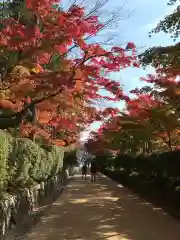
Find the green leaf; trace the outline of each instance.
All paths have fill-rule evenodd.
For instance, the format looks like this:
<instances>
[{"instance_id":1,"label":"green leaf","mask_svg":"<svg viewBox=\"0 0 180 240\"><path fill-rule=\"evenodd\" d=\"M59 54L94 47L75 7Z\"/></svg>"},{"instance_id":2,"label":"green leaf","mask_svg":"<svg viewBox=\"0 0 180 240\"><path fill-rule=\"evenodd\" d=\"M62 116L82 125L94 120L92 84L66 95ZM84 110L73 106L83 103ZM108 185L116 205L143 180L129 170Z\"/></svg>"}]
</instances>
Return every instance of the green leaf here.
<instances>
[{"instance_id":1,"label":"green leaf","mask_svg":"<svg viewBox=\"0 0 180 240\"><path fill-rule=\"evenodd\" d=\"M54 54L51 59L50 63L48 65L48 69L54 70L55 71L59 69L60 69L61 56L58 54Z\"/></svg>"}]
</instances>

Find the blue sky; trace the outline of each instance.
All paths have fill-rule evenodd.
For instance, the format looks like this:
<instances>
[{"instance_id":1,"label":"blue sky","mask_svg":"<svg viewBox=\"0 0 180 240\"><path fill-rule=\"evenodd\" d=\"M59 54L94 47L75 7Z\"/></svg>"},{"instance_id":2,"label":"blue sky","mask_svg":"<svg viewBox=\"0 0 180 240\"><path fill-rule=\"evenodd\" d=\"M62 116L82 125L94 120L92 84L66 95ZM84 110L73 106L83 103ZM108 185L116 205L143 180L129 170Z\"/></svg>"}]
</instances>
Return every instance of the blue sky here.
<instances>
[{"instance_id":1,"label":"blue sky","mask_svg":"<svg viewBox=\"0 0 180 240\"><path fill-rule=\"evenodd\" d=\"M173 42L168 34L161 33L154 35L149 39L148 33L152 28L156 26L159 21L164 18L165 15L172 12L175 7L167 6L167 1L163 0L137 0L131 1L129 0L129 5L127 2L126 7L127 8L134 11L129 18L121 22L120 30L116 39L117 42L124 42L131 41L135 43L138 49L145 49L152 46L159 45L168 45ZM147 70L140 69L130 68L118 73L110 75L117 80L119 79L123 85L126 92L142 84L138 79L141 75L146 75L152 69L145 69ZM115 5L116 0L111 0L109 4Z\"/></svg>"},{"instance_id":2,"label":"blue sky","mask_svg":"<svg viewBox=\"0 0 180 240\"><path fill-rule=\"evenodd\" d=\"M129 17L123 20L119 21L118 27L107 30L103 33L110 36L115 34L116 36L113 41L115 45L120 45L129 42L134 42L139 50L140 51L147 49L149 47L159 45L168 45L173 42L168 34L161 33L154 35L149 39L148 33L157 25L157 23L161 20L168 14L172 12L176 6L168 6L166 0L118 0L109 0L109 1L104 8L104 14L106 15L108 10L117 9L122 5L124 6L123 10L118 13L122 15L126 15L126 13L131 13ZM120 81L123 86L124 91L128 93L132 89L142 86L143 84L139 79L140 77L152 72L152 69L148 68L146 70L134 68L129 68L116 73L112 73L111 76L112 79ZM124 104L121 102L112 105L123 109ZM82 134L82 138L87 138L89 130ZM96 123L91 126L91 129L97 128L100 125ZM97 0L89 0L89 7Z\"/></svg>"},{"instance_id":3,"label":"blue sky","mask_svg":"<svg viewBox=\"0 0 180 240\"><path fill-rule=\"evenodd\" d=\"M109 0L106 4L102 9L102 21L104 16L107 17L108 13L119 8L123 6L122 10L118 12L119 16L125 17L125 19L119 21L118 26L107 29L98 37L98 41L104 41L104 36L108 37L115 34L116 36L113 41L113 45L120 45L125 44L128 42L134 42L136 45L138 50L142 51L152 46L159 45L167 45L173 42L169 35L164 33L154 34L150 39L148 34L157 24L166 15L172 12L176 5L172 7L167 5L168 0ZM149 72L153 70L148 68L146 70L134 68L128 68L119 72L111 74L112 79L120 81L124 87L125 93L132 89L143 84L139 80L140 76L146 75ZM97 0L85 0L84 2L85 8L88 12ZM61 2L65 8L68 8L74 0L62 0ZM82 0L76 0L77 4L83 2ZM128 13L130 15L128 18ZM96 39L94 37L94 42Z\"/></svg>"},{"instance_id":4,"label":"blue sky","mask_svg":"<svg viewBox=\"0 0 180 240\"><path fill-rule=\"evenodd\" d=\"M168 14L172 12L176 6L168 6L167 1L163 0L129 0L124 6L124 11L132 12L130 17L124 20L119 22L119 27L116 29L108 30L108 35L115 32L116 36L114 40L115 45L122 44L130 41L135 43L138 49L142 51L149 47L159 45L170 45L173 41L168 34L161 33L154 35L149 39L148 33L157 25L157 23L161 20ZM148 68L145 70L141 69L129 68L120 72L111 74L112 79L120 81L123 86L124 91L128 92L132 89L142 86L144 84L138 79L142 76L144 76L148 73L153 71L153 69ZM112 9L117 6L122 4L122 1L110 0L106 7L108 9ZM84 139L88 137L89 131L83 132L81 138ZM89 129L95 129L99 127L99 123L94 123ZM114 106L122 108L125 107L123 103L112 104ZM119 4L116 3L119 2Z\"/></svg>"}]
</instances>

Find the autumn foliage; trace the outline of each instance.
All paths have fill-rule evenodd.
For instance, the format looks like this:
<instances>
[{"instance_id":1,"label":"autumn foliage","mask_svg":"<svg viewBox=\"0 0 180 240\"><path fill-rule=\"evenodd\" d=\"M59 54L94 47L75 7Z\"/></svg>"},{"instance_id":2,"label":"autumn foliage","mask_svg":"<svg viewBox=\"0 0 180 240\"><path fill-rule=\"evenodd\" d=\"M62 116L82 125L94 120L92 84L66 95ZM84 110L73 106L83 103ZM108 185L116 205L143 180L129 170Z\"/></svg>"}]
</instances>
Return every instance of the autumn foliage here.
<instances>
[{"instance_id":1,"label":"autumn foliage","mask_svg":"<svg viewBox=\"0 0 180 240\"><path fill-rule=\"evenodd\" d=\"M102 29L103 25L96 15L86 16L85 9L77 5L72 5L67 11L63 10L59 7L59 1L43 0L39 1L31 0L26 1L22 1L22 4L5 2L5 6L9 11L8 15L1 18L0 44L1 78L1 96L0 105L2 110L0 117L0 124L3 129L4 119L10 119L9 127L19 127L23 135L28 136L36 134L41 135L46 139L55 142L57 138L57 144L63 144L63 139L72 142L76 140L80 131L88 124L102 117L103 113L99 113L93 105L98 101L104 99L114 101L118 101L122 99L129 99L124 94L119 83L109 78L108 76L110 72L118 71L127 67L133 66L137 67L135 45L129 42L125 49L121 47L115 46L110 49L106 49L98 43L94 44L87 41L89 36L94 36ZM35 121L27 122L22 116L26 116L28 107L35 108L34 116ZM100 94L99 89L105 89L113 94L112 98ZM25 97L29 97L30 101L22 102ZM72 51L76 51L76 57L72 56ZM16 119L16 124L13 125L13 120ZM8 127L7 120L4 128ZM109 113L108 109L105 114Z\"/></svg>"},{"instance_id":2,"label":"autumn foliage","mask_svg":"<svg viewBox=\"0 0 180 240\"><path fill-rule=\"evenodd\" d=\"M155 74L149 74L139 80L144 83L144 87L131 90L129 99L125 99L126 108L123 112L119 110L115 114L104 121L97 132L92 133L92 137L86 144L87 148L94 153L102 154L104 152L119 152L132 155L139 154L148 155L157 152L171 151L179 148L180 141L179 137L180 129L179 115L180 116L180 104L179 59L179 43L173 44L175 45L164 47L154 47L146 51L140 55L140 63L145 66L151 64L155 69ZM179 14L180 6L174 10L174 12L165 17L151 33L157 33L161 31L168 33L170 33L176 40L179 35L179 23L180 19ZM171 5L178 1L170 1L169 5Z\"/></svg>"}]
</instances>

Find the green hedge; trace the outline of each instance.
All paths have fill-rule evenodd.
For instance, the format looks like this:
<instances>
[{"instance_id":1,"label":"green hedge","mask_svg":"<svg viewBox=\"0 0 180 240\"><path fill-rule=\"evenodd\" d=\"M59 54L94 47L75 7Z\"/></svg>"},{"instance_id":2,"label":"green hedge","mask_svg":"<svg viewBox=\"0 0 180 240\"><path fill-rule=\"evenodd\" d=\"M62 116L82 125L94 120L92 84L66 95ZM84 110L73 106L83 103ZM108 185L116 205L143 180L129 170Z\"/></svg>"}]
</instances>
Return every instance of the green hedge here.
<instances>
[{"instance_id":1,"label":"green hedge","mask_svg":"<svg viewBox=\"0 0 180 240\"><path fill-rule=\"evenodd\" d=\"M21 188L29 187L37 183L39 183L58 174L62 170L63 166L64 153L66 149L63 147L51 146L45 149L41 147L37 144L28 139L24 138L14 138L10 135L4 131L0 131L0 193L1 195L8 190L9 191L15 191Z\"/></svg>"},{"instance_id":2,"label":"green hedge","mask_svg":"<svg viewBox=\"0 0 180 240\"><path fill-rule=\"evenodd\" d=\"M137 176L146 178L147 179L156 180L157 182L163 179L165 182L165 180L170 182L174 181L178 181L180 178L180 169L179 165L180 159L180 152L178 149L178 151L162 153L163 154L151 154L153 155L147 157L141 156L133 157L125 155L120 155L116 157L115 162L115 169L117 170L121 170L122 173L130 175L136 174Z\"/></svg>"},{"instance_id":3,"label":"green hedge","mask_svg":"<svg viewBox=\"0 0 180 240\"><path fill-rule=\"evenodd\" d=\"M108 175L115 180L119 181L139 191L149 194L154 194L159 196L163 199L169 202L177 203L179 206L180 200L180 150L171 152L167 152L160 154L153 154L146 157L141 155L134 157L127 155L119 155L115 158L111 160L111 164L105 164L101 169L104 173ZM96 158L101 163L102 156Z\"/></svg>"},{"instance_id":4,"label":"green hedge","mask_svg":"<svg viewBox=\"0 0 180 240\"><path fill-rule=\"evenodd\" d=\"M69 151L69 149L65 152L64 157L64 166L65 168L69 166L78 166L79 163L78 162L76 154L76 150L72 149L72 150L70 149Z\"/></svg>"},{"instance_id":5,"label":"green hedge","mask_svg":"<svg viewBox=\"0 0 180 240\"><path fill-rule=\"evenodd\" d=\"M1 130L0 131L0 194L3 190L3 189L7 187L8 179L9 181L8 168L8 160L10 155L12 151L12 143L13 139L12 139L11 135L8 134Z\"/></svg>"}]
</instances>

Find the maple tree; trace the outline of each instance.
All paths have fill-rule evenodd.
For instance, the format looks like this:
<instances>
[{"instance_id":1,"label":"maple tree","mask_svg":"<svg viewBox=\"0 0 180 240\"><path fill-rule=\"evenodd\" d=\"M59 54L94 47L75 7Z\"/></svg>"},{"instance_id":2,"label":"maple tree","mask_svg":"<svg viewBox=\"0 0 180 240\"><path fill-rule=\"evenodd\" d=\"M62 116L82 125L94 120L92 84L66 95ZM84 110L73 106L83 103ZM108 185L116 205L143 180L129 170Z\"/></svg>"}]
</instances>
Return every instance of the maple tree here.
<instances>
[{"instance_id":1,"label":"maple tree","mask_svg":"<svg viewBox=\"0 0 180 240\"><path fill-rule=\"evenodd\" d=\"M131 90L129 95L129 99L126 99L126 107L124 111L117 111L111 116L104 120L98 131L90 133L90 137L85 144L87 150L96 156L97 161L101 167L101 172L124 185L131 187L138 193L148 195L153 196L157 197L168 205L179 203L179 190L180 184L179 180L180 174L178 166L179 162L180 132L180 94L179 63L179 43L170 46L156 47L148 49L140 55L141 65L144 66L150 65L154 67L155 72L139 79L145 83L144 87ZM156 33L162 31L171 33L176 40L179 35L180 13L180 6L173 13L165 17L152 32ZM169 2L173 4L179 1L173 0Z\"/></svg>"},{"instance_id":2,"label":"maple tree","mask_svg":"<svg viewBox=\"0 0 180 240\"><path fill-rule=\"evenodd\" d=\"M119 151L123 153L134 154L142 153L146 155L158 151L170 150L171 151L179 147L179 132L180 94L179 71L179 43L174 45L165 47L154 47L146 51L140 55L140 59L143 66L150 64L155 68L155 74L150 74L140 79L148 85L140 89L136 88L130 92L134 96L126 100L126 108L124 112L118 111L106 121L104 121L98 132L94 132L91 139L86 144L90 151L103 154L103 150L108 151ZM158 24L157 28L152 31L156 33L162 31L171 33L176 39L179 34L179 6L175 11ZM173 4L178 1L171 1L170 4Z\"/></svg>"},{"instance_id":3,"label":"maple tree","mask_svg":"<svg viewBox=\"0 0 180 240\"><path fill-rule=\"evenodd\" d=\"M98 131L91 134L91 139L86 144L87 148L97 154L103 153L103 151L108 151L112 152L119 151L123 153L135 154L139 153L150 154L153 152L169 149L171 151L179 147L179 129L180 125L179 118L179 107L178 103L179 99L179 94L176 92L179 85L178 81L174 79L167 79L167 76L164 77L148 75L146 78L142 78L142 80L152 84L150 86L146 86L140 89L136 88L130 92L135 95L130 99L126 101L126 109L123 113L119 110L112 116L108 120L104 121Z\"/></svg>"},{"instance_id":4,"label":"maple tree","mask_svg":"<svg viewBox=\"0 0 180 240\"><path fill-rule=\"evenodd\" d=\"M119 83L108 78L108 74L113 71L117 71L130 66L136 66L135 45L132 43L128 43L126 50L120 47L113 47L110 49L105 49L97 43L88 43L87 38L97 34L103 26L96 15L85 16L85 9L77 5L73 5L66 11L59 8L59 1L44 0L38 1L30 0L28 1L13 2L5 1L3 4L3 9L5 13L9 9L8 14L2 15L1 22L0 40L1 84L1 97L0 104L1 108L0 121L1 128L4 129L11 127L20 127L27 136L31 133L41 134L46 138L52 137L56 138L59 132L73 139L77 132L87 124L98 118L98 113L92 105L98 99L109 99L109 97L100 95L99 89L104 88L115 95L111 100L118 101L127 97L124 95ZM78 52L78 57L73 57L69 54L72 48L76 48ZM29 97L30 101L22 102L25 97Z\"/></svg>"}]
</instances>

